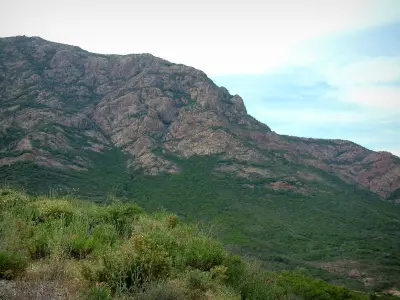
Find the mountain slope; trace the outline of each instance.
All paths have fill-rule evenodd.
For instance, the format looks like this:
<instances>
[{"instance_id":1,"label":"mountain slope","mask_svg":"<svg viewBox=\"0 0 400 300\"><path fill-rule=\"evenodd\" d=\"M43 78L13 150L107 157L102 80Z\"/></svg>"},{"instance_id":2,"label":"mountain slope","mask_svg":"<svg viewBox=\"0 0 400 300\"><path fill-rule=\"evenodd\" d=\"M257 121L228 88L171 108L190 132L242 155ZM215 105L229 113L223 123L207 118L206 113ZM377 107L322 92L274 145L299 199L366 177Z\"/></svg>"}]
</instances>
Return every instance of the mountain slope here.
<instances>
[{"instance_id":1,"label":"mountain slope","mask_svg":"<svg viewBox=\"0 0 400 300\"><path fill-rule=\"evenodd\" d=\"M148 54L122 56L93 54L76 47L49 42L36 37L13 37L0 40L0 179L8 184L22 186L30 192L49 193L74 192L84 197L101 201L107 193L135 200L146 208L156 209L162 206L190 220L205 220L217 224L224 242L238 252L260 256L269 268L305 267L316 276L358 287L391 287L400 281L400 269L396 265L400 240L400 207L379 201L379 197L397 200L400 183L400 158L385 152L373 152L348 141L309 139L279 135L247 114L242 99L217 86L202 72L186 66L174 64Z\"/></svg>"},{"instance_id":2,"label":"mountain slope","mask_svg":"<svg viewBox=\"0 0 400 300\"><path fill-rule=\"evenodd\" d=\"M0 40L0 64L1 118L0 129L2 133L0 166L20 161L32 160L41 165L84 170L91 166L90 152L102 152L111 147L116 147L133 155L127 164L131 169L141 169L150 174L164 172L175 173L180 171L178 166L159 153L164 152L183 157L221 154L226 161L235 160L235 164L227 165L223 163L216 167L215 172L234 172L240 177L259 177L277 180L276 188L297 189L287 182L306 182L312 180L327 182L311 169L315 168L334 175L349 183L358 184L369 189L383 197L387 197L400 187L400 159L386 152L373 152L348 141L295 138L279 135L247 114L242 99L238 96L233 96L224 88L219 88L202 72L187 66L173 64L148 54L119 56L92 54L75 47L48 42L39 38L15 37ZM312 167L309 171L300 173L289 168L281 168L286 161ZM264 164L270 165L266 171Z\"/></svg>"}]
</instances>

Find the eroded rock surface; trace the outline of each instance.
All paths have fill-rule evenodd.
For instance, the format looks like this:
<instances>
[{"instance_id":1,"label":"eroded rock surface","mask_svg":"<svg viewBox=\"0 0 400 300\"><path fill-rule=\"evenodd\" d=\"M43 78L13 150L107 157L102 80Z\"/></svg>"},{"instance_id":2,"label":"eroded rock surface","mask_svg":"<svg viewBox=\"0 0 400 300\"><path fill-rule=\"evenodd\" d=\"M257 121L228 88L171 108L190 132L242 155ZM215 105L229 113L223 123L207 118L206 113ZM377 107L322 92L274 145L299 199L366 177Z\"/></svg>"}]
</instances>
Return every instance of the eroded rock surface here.
<instances>
[{"instance_id":1,"label":"eroded rock surface","mask_svg":"<svg viewBox=\"0 0 400 300\"><path fill-rule=\"evenodd\" d=\"M91 166L91 152L101 153L115 146L131 155L127 167L154 175L164 172L176 173L181 171L181 167L167 158L166 153L184 158L199 156L218 155L223 159L215 168L216 173L228 173L243 178L268 179L268 187L294 189L287 181L322 182L329 180L321 172L338 177L346 182L368 188L383 198L388 196L400 187L400 159L388 153L370 151L349 141L298 138L278 135L267 126L248 115L242 98L237 95L231 95L225 88L216 86L203 72L187 66L175 64L148 54L116 55L104 55L89 53L77 47L49 42L37 37L14 37L0 39L0 165L29 160L43 165L84 171ZM296 190L306 194L311 190L305 186Z\"/></svg>"}]
</instances>

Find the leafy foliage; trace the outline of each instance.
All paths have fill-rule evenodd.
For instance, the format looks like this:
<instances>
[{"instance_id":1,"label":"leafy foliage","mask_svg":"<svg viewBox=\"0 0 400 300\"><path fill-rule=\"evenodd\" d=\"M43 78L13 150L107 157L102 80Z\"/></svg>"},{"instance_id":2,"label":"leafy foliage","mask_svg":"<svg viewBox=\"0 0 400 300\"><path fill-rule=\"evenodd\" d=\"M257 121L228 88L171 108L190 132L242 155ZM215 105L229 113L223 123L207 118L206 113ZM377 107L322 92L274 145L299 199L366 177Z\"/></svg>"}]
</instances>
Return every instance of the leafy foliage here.
<instances>
[{"instance_id":1,"label":"leafy foliage","mask_svg":"<svg viewBox=\"0 0 400 300\"><path fill-rule=\"evenodd\" d=\"M27 262L26 257L24 257L21 253L9 251L0 251L0 278L11 278L16 275L22 270L24 270L27 265Z\"/></svg>"}]
</instances>

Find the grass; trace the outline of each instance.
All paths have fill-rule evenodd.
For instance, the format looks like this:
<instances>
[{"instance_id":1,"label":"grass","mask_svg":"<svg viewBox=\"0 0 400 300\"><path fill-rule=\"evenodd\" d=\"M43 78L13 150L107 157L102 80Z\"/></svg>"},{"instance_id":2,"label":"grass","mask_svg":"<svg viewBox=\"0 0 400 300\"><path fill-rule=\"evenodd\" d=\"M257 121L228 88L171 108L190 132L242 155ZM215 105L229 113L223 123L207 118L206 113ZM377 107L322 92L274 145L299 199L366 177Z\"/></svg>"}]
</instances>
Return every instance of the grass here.
<instances>
[{"instance_id":1,"label":"grass","mask_svg":"<svg viewBox=\"0 0 400 300\"><path fill-rule=\"evenodd\" d=\"M56 197L40 196L31 196L9 189L1 189L0 194L0 277L9 280L10 284L0 281L6 288L0 290L0 297L10 296L10 299L30 299L36 296L51 297L62 294L67 299L256 299L369 299L369 295L319 281L295 272L266 272L254 261L247 261L227 251L220 242L212 238L203 227L193 224L185 224L175 215L164 211L148 214L134 203L115 200L106 206L80 200L71 196ZM380 299L391 299L388 295Z\"/></svg>"}]
</instances>

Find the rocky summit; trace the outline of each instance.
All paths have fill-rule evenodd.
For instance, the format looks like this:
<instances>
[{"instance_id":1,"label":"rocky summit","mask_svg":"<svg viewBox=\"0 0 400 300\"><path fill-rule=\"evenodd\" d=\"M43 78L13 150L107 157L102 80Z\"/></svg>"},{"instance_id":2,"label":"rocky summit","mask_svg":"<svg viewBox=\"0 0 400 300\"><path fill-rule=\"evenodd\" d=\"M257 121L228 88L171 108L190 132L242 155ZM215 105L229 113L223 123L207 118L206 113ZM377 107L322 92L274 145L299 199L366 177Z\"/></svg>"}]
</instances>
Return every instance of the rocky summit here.
<instances>
[{"instance_id":1,"label":"rocky summit","mask_svg":"<svg viewBox=\"0 0 400 300\"><path fill-rule=\"evenodd\" d=\"M242 98L237 95L231 95L226 88L217 86L203 72L184 65L175 64L148 54L116 55L105 55L90 53L77 47L47 41L37 37L18 36L0 39L0 166L9 165L24 161L32 161L39 165L62 169L66 168L84 172L92 166L91 152L102 153L113 146L130 155L125 167L132 170L139 170L152 175L181 172L181 167L172 160L168 159L168 154L184 158L215 155L222 157L212 172L233 174L238 177L250 179L267 179L267 187L310 193L307 182L316 181L331 184L324 174L334 175L347 183L361 186L385 198L396 195L400 186L400 158L385 152L373 152L349 141L302 138L280 135L274 132L267 126L247 114ZM292 163L306 168L291 168Z\"/></svg>"}]
</instances>

